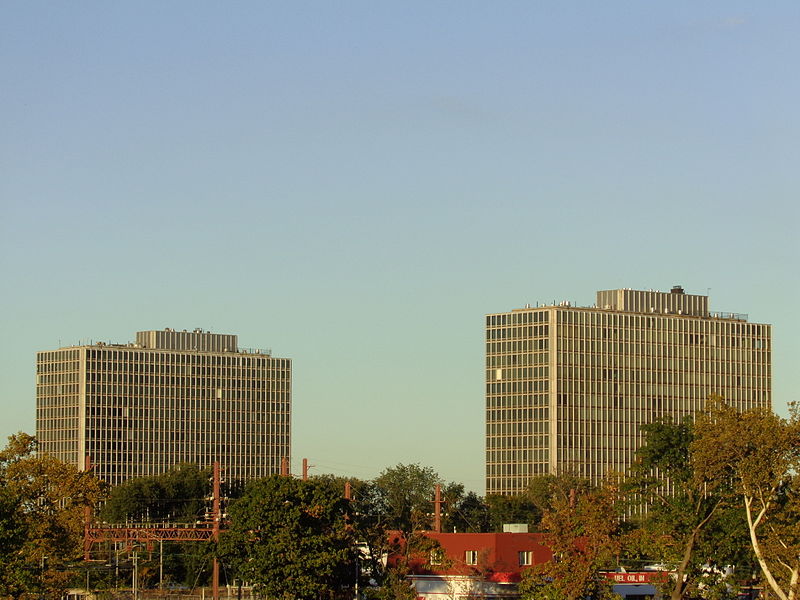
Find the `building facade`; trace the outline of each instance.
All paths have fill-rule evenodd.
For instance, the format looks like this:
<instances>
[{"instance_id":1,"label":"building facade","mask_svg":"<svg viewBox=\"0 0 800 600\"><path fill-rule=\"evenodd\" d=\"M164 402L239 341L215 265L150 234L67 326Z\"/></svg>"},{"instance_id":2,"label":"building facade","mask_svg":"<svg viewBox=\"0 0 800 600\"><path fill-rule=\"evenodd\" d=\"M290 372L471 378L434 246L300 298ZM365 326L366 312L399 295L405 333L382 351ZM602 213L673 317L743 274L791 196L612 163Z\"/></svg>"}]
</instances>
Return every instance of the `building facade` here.
<instances>
[{"instance_id":1,"label":"building facade","mask_svg":"<svg viewBox=\"0 0 800 600\"><path fill-rule=\"evenodd\" d=\"M291 360L273 357L269 351L239 349L236 335L214 334L200 330L184 331L138 331L135 343L81 345L37 353L36 398L36 433L41 451L82 468L88 454L99 477L115 485L130 478L158 474L182 463L194 463L206 468L219 461L228 480L245 480L280 472L282 458L290 459L291 439Z\"/></svg>"},{"instance_id":2,"label":"building facade","mask_svg":"<svg viewBox=\"0 0 800 600\"><path fill-rule=\"evenodd\" d=\"M771 325L749 323L745 314L709 312L707 296L686 294L678 285L668 292L622 289L597 292L597 301L594 307L575 307L566 302L557 305L523 308L486 316L486 491L490 494L514 494L523 491L532 477L550 473L569 472L598 481L610 472L627 472L643 439L641 426L667 416L677 419L701 411L710 395L717 394L739 409L771 406Z\"/></svg>"}]
</instances>

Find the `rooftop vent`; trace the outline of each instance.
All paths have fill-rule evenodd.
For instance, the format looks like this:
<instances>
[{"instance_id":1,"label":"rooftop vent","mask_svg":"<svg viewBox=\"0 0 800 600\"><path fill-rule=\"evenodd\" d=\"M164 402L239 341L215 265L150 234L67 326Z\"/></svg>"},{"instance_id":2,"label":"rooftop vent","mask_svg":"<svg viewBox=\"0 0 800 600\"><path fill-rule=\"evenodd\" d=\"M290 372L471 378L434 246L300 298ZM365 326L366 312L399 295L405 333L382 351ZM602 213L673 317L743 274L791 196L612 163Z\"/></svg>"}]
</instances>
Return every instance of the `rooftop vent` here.
<instances>
[{"instance_id":1,"label":"rooftop vent","mask_svg":"<svg viewBox=\"0 0 800 600\"><path fill-rule=\"evenodd\" d=\"M683 288L679 285L676 285L672 287L671 292L673 294L683 294L685 293Z\"/></svg>"}]
</instances>

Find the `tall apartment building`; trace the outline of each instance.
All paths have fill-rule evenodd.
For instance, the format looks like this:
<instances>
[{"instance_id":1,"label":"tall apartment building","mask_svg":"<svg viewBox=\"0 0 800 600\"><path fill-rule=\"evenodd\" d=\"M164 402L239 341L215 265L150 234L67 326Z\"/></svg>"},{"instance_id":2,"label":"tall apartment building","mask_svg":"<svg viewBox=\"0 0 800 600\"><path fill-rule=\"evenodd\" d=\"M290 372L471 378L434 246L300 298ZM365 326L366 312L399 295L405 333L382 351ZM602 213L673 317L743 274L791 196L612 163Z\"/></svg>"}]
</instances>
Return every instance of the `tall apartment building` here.
<instances>
[{"instance_id":1,"label":"tall apartment building","mask_svg":"<svg viewBox=\"0 0 800 600\"><path fill-rule=\"evenodd\" d=\"M89 455L99 477L115 485L130 478L162 473L181 463L194 463L206 468L219 460L227 479L250 479L280 472L281 459L291 457L291 360L272 357L269 351L238 349L237 335L214 334L197 329L192 331L138 331L135 343L81 345L37 353L36 428L41 451L83 468L85 455Z\"/></svg>"},{"instance_id":2,"label":"tall apartment building","mask_svg":"<svg viewBox=\"0 0 800 600\"><path fill-rule=\"evenodd\" d=\"M718 394L738 408L771 407L771 325L749 323L745 314L709 312L707 296L686 294L678 285L667 293L626 289L599 291L594 307L575 307L566 302L557 305L523 308L486 316L486 493L513 494L524 490L532 476L569 471L598 481L610 471L626 473L643 438L639 427L665 416L677 419L701 411L710 394Z\"/></svg>"}]
</instances>

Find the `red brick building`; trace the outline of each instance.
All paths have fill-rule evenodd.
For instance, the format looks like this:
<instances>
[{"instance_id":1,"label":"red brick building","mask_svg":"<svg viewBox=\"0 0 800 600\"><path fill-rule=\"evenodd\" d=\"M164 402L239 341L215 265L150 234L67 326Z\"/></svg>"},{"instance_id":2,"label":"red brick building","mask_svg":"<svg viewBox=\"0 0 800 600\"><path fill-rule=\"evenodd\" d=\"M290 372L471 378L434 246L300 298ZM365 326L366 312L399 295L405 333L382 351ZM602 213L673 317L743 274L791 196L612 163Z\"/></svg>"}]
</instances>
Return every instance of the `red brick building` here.
<instances>
[{"instance_id":1,"label":"red brick building","mask_svg":"<svg viewBox=\"0 0 800 600\"><path fill-rule=\"evenodd\" d=\"M426 537L438 543L438 548L424 553L412 553L409 560L410 578L420 599L433 600L466 596L473 598L512 598L517 596L517 584L520 580L522 571L529 566L551 560L552 552L543 544L543 535L534 533L446 533L426 532ZM403 548L403 539L398 534L391 540L397 549ZM401 549L396 555L388 557L390 562L397 562L402 554Z\"/></svg>"},{"instance_id":2,"label":"red brick building","mask_svg":"<svg viewBox=\"0 0 800 600\"><path fill-rule=\"evenodd\" d=\"M525 568L552 560L552 552L544 543L545 535L536 533L447 533L426 532L425 537L438 543L438 547L430 551L413 553L409 558L410 579L416 590L419 600L459 600L466 598L473 600L513 600L519 597L517 585ZM645 600L659 597L658 584L671 574L661 571L642 571L634 573L622 572L609 572L601 574L611 581L614 592L629 600ZM390 563L397 563L404 554L404 545L400 534L395 534L391 540L392 545L399 550L388 558Z\"/></svg>"}]
</instances>

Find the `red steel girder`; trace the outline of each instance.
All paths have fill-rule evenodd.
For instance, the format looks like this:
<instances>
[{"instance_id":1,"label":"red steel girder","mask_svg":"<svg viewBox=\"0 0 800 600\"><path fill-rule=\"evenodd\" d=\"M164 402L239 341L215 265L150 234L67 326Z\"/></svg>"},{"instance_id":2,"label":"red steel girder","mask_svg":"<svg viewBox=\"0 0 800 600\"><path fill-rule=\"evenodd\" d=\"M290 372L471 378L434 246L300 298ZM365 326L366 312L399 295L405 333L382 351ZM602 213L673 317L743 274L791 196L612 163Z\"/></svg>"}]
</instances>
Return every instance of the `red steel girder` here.
<instances>
[{"instance_id":1,"label":"red steel girder","mask_svg":"<svg viewBox=\"0 0 800 600\"><path fill-rule=\"evenodd\" d=\"M90 527L86 529L85 543L89 546L95 543L104 541L133 543L134 542L182 541L206 541L214 538L215 529L210 527L144 527L140 526L124 527Z\"/></svg>"}]
</instances>

